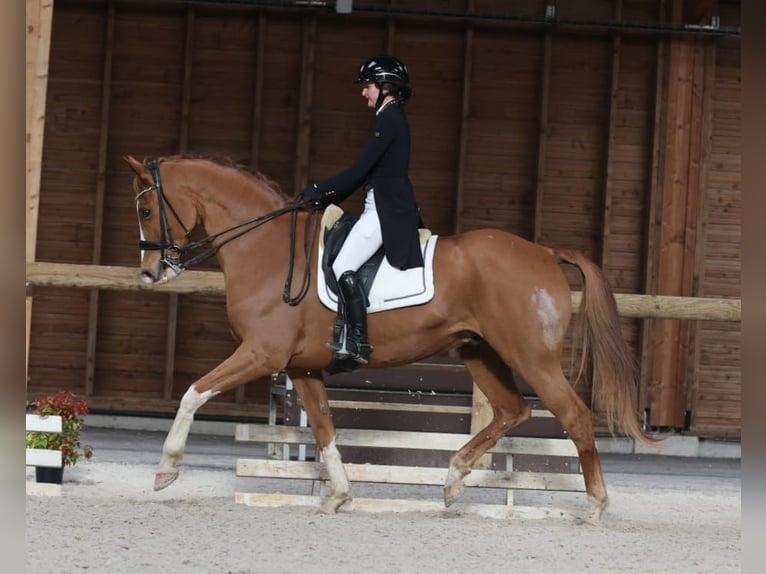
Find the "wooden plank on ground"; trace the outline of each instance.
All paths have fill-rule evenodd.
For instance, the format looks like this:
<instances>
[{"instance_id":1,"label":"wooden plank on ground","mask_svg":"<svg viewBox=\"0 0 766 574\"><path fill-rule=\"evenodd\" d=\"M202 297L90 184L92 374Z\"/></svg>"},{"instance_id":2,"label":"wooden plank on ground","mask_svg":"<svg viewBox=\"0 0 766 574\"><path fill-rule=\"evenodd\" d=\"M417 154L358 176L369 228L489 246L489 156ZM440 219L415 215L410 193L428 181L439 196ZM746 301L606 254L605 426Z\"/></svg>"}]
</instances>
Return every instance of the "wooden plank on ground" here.
<instances>
[{"instance_id":1,"label":"wooden plank on ground","mask_svg":"<svg viewBox=\"0 0 766 574\"><path fill-rule=\"evenodd\" d=\"M473 487L524 490L548 490L574 492L585 492L582 474L570 473L522 472L475 469L463 479L466 486ZM344 463L344 467L350 482L441 486L445 484L448 470L444 468ZM236 475L244 477L275 478L283 478L305 480L329 480L324 463L297 461L254 459L238 459Z\"/></svg>"},{"instance_id":2,"label":"wooden plank on ground","mask_svg":"<svg viewBox=\"0 0 766 574\"><path fill-rule=\"evenodd\" d=\"M61 494L62 485L54 483L39 483L32 481L26 481L26 494L36 496L60 496Z\"/></svg>"},{"instance_id":3,"label":"wooden plank on ground","mask_svg":"<svg viewBox=\"0 0 766 574\"><path fill-rule=\"evenodd\" d=\"M471 514L483 517L500 519L517 518L537 519L554 517L569 520L577 520L577 516L570 512L562 509L519 506L507 506L499 504L455 503L447 510L442 500L435 500L354 498L348 504L341 507L340 512L441 512L454 515ZM234 502L250 506L261 507L304 506L319 508L322 500L317 496L284 494L280 493L246 493L236 492Z\"/></svg>"},{"instance_id":4,"label":"wooden plank on ground","mask_svg":"<svg viewBox=\"0 0 766 574\"><path fill-rule=\"evenodd\" d=\"M472 436L467 434L357 429L338 429L336 439L337 446L388 448L420 449L450 451L458 451ZM577 456L576 448L570 439L561 439L522 437L502 437L493 448L488 451L492 453L529 454L551 456ZM238 424L235 428L235 441L256 441L262 443L315 444L314 438L310 429L306 427L274 426L263 424Z\"/></svg>"},{"instance_id":5,"label":"wooden plank on ground","mask_svg":"<svg viewBox=\"0 0 766 574\"><path fill-rule=\"evenodd\" d=\"M404 412L422 412L446 414L471 414L473 409L469 406L449 405L439 405L411 404L392 402L377 402L346 400L329 400L330 407L340 409L379 410L386 410ZM542 409L533 409L531 416L534 418L551 418L554 416L550 411Z\"/></svg>"}]
</instances>

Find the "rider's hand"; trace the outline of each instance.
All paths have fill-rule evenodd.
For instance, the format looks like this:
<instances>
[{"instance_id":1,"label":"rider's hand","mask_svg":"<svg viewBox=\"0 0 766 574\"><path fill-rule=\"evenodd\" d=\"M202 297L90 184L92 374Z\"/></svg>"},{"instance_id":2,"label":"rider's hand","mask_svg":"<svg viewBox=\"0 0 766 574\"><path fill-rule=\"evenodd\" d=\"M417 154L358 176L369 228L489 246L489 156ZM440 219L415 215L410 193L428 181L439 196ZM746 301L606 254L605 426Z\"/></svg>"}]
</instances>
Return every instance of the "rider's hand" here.
<instances>
[{"instance_id":1,"label":"rider's hand","mask_svg":"<svg viewBox=\"0 0 766 574\"><path fill-rule=\"evenodd\" d=\"M330 203L328 196L317 189L315 185L312 185L301 191L296 198L296 203L312 208L316 211L321 211L327 207Z\"/></svg>"}]
</instances>

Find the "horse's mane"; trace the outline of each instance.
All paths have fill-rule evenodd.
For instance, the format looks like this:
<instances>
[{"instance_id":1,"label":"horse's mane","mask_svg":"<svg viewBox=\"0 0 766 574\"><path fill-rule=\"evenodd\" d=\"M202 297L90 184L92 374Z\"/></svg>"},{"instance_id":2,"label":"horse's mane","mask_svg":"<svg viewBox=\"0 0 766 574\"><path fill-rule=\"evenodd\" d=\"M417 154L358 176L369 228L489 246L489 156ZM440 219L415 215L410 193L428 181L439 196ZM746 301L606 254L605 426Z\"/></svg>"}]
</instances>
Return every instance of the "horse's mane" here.
<instances>
[{"instance_id":1,"label":"horse's mane","mask_svg":"<svg viewBox=\"0 0 766 574\"><path fill-rule=\"evenodd\" d=\"M285 200L292 199L281 188L278 183L258 171L247 165L238 162L229 157L201 154L176 154L176 155L159 158L159 161L182 160L203 160L211 162L221 166L231 168L252 179L256 180Z\"/></svg>"}]
</instances>

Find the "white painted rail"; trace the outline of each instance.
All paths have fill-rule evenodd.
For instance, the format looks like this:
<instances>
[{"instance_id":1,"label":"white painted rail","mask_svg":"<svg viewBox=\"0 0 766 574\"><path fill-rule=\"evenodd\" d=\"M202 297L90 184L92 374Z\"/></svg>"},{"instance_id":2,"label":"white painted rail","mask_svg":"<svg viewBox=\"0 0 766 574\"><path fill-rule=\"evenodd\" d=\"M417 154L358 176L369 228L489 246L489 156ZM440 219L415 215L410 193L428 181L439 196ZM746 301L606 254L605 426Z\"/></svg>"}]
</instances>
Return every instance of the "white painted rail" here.
<instances>
[{"instance_id":1,"label":"white painted rail","mask_svg":"<svg viewBox=\"0 0 766 574\"><path fill-rule=\"evenodd\" d=\"M26 448L25 457L26 466L58 468L62 466L62 454L60 450ZM26 432L47 432L60 433L62 429L62 418L58 416L50 416L30 414L26 414ZM57 496L61 494L61 484L39 483L27 480L26 487L27 494L49 496Z\"/></svg>"}]
</instances>

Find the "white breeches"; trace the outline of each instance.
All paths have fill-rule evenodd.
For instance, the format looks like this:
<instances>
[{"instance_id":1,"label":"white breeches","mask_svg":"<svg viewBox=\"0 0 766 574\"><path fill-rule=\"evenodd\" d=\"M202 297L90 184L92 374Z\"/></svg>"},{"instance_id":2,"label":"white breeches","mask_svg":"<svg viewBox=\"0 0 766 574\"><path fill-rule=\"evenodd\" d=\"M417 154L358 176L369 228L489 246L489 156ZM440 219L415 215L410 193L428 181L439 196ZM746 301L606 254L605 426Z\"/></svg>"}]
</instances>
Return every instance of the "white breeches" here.
<instances>
[{"instance_id":1,"label":"white breeches","mask_svg":"<svg viewBox=\"0 0 766 574\"><path fill-rule=\"evenodd\" d=\"M357 271L383 244L380 223L376 209L373 190L369 190L366 194L364 209L359 219L352 228L332 266L333 271L337 280L346 271Z\"/></svg>"}]
</instances>

